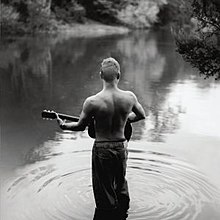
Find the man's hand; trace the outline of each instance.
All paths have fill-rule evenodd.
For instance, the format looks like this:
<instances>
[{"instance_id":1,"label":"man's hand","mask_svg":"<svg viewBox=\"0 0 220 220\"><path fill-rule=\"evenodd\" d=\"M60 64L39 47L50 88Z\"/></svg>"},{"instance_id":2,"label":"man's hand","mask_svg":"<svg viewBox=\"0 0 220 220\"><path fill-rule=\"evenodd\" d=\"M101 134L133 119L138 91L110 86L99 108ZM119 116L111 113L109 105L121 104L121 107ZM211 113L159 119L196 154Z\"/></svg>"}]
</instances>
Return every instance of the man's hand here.
<instances>
[{"instance_id":1,"label":"man's hand","mask_svg":"<svg viewBox=\"0 0 220 220\"><path fill-rule=\"evenodd\" d=\"M65 124L65 121L62 120L56 112L53 113L57 116L56 117L58 124L60 127L61 128L63 129Z\"/></svg>"},{"instance_id":2,"label":"man's hand","mask_svg":"<svg viewBox=\"0 0 220 220\"><path fill-rule=\"evenodd\" d=\"M87 98L84 103L83 106L83 108L79 118L79 121L77 122L68 122L66 123L64 119L63 121L55 111L56 118L60 128L64 130L79 131L84 131L86 127L89 123L91 119L92 115L93 107L92 103L91 98Z\"/></svg>"}]
</instances>

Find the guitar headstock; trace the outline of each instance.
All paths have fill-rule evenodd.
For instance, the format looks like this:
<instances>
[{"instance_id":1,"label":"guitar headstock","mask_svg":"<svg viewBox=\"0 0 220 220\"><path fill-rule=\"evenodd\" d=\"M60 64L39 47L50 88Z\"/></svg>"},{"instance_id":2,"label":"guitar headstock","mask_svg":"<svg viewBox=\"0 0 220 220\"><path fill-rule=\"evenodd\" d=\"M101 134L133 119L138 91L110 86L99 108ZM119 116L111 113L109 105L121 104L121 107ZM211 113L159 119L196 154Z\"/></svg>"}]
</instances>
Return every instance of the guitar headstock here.
<instances>
[{"instance_id":1,"label":"guitar headstock","mask_svg":"<svg viewBox=\"0 0 220 220\"><path fill-rule=\"evenodd\" d=\"M56 113L55 115L56 112L48 110L43 110L41 114L43 119L56 119Z\"/></svg>"}]
</instances>

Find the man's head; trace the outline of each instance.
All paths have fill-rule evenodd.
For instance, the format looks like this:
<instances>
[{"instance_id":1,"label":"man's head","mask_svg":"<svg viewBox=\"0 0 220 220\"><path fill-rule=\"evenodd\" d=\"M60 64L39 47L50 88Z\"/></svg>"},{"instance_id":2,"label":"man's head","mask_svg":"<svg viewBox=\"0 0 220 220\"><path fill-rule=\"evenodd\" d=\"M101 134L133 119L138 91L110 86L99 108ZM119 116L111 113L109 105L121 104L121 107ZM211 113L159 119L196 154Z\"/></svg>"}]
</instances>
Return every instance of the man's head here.
<instances>
[{"instance_id":1,"label":"man's head","mask_svg":"<svg viewBox=\"0 0 220 220\"><path fill-rule=\"evenodd\" d=\"M103 60L102 64L101 65L101 72L100 74L102 79L106 81L107 82L111 82L115 80L115 79L119 79L120 75L120 66L119 64L114 58L110 57L108 58Z\"/></svg>"}]
</instances>

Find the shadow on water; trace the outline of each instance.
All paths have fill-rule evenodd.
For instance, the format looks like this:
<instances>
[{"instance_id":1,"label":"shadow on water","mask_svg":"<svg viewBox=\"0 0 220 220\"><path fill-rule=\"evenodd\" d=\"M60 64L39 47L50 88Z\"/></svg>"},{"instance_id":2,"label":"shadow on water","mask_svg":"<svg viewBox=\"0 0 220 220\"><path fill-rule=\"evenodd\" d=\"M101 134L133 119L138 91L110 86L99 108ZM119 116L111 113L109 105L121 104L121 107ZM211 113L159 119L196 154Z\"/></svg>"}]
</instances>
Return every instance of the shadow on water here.
<instances>
[{"instance_id":1,"label":"shadow on water","mask_svg":"<svg viewBox=\"0 0 220 220\"><path fill-rule=\"evenodd\" d=\"M123 36L92 38L83 38L65 39L44 37L9 40L0 43L0 72L2 97L0 105L2 130L1 163L1 171L4 181L1 200L4 201L1 215L4 220L32 220L67 219L82 220L91 219L94 214L94 205L90 172L90 158L92 142L86 132L74 133L59 133L55 122L46 122L41 119L41 110L46 109L51 109L73 115L79 115L83 101L86 97L99 91L101 87L99 76L99 65L103 58L112 55L120 61L122 74L120 84L121 89L133 90L149 115L146 121L138 123L133 126L134 131L130 145L127 175L131 197L131 202L127 220L152 219L160 219L207 220L210 216L217 220L220 215L217 211L219 195L215 186L200 172L194 166L183 161L170 152L166 153L161 147L158 151L151 146L153 143L164 144L171 135L182 131L183 123L182 119L187 113L186 105L182 104L182 94L177 93L188 84L187 90L192 91L199 89L206 94L214 87L212 81L200 79L176 54L174 44L169 33L161 31L159 32L136 32ZM110 213L95 213L94 219L101 215L110 216ZM185 141L188 137L177 140L179 143ZM175 151L183 152L177 145ZM173 145L170 149L166 144L166 148L173 150ZM176 97L171 99L174 92ZM219 152L215 148L212 152Z\"/></svg>"}]
</instances>

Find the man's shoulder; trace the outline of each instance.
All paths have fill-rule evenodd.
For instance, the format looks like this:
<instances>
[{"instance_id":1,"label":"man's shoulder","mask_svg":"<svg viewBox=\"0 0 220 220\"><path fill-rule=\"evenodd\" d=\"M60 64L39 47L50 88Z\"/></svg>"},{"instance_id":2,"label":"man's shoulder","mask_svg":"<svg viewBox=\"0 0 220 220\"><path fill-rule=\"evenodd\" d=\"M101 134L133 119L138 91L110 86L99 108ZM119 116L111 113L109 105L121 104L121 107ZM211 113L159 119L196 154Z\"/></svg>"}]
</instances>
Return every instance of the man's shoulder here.
<instances>
[{"instance_id":1,"label":"man's shoulder","mask_svg":"<svg viewBox=\"0 0 220 220\"><path fill-rule=\"evenodd\" d=\"M97 104L95 103L97 103L94 95L92 96L90 96L86 98L83 104L83 109L84 111L88 111L90 112L95 111Z\"/></svg>"},{"instance_id":2,"label":"man's shoulder","mask_svg":"<svg viewBox=\"0 0 220 220\"><path fill-rule=\"evenodd\" d=\"M97 93L97 94L90 96L86 98L85 103L88 105L94 105L92 106L96 105L100 98L99 97L99 93Z\"/></svg>"},{"instance_id":3,"label":"man's shoulder","mask_svg":"<svg viewBox=\"0 0 220 220\"><path fill-rule=\"evenodd\" d=\"M125 90L120 90L122 94L123 94L127 97L126 98L133 100L137 99L136 98L135 94L131 91Z\"/></svg>"},{"instance_id":4,"label":"man's shoulder","mask_svg":"<svg viewBox=\"0 0 220 220\"><path fill-rule=\"evenodd\" d=\"M91 104L95 102L97 98L96 99L96 95L92 95L92 96L87 97L85 101L85 103Z\"/></svg>"}]
</instances>

